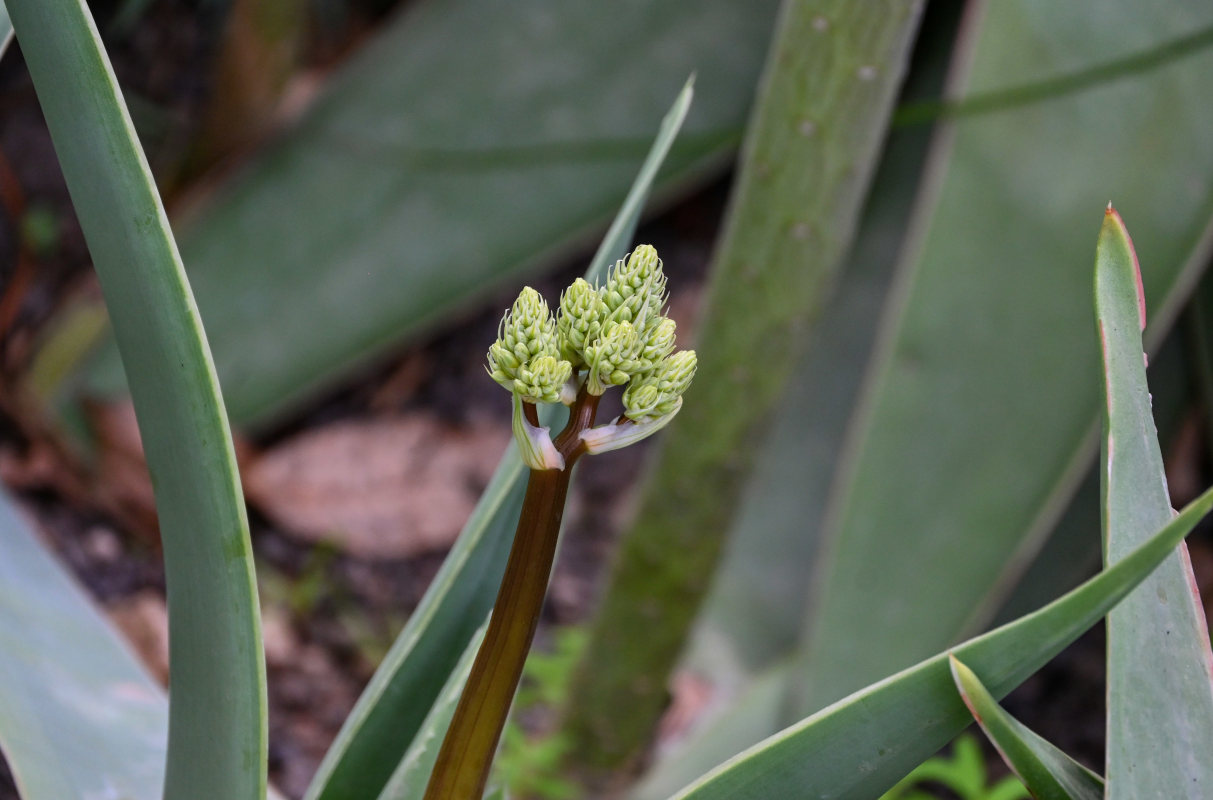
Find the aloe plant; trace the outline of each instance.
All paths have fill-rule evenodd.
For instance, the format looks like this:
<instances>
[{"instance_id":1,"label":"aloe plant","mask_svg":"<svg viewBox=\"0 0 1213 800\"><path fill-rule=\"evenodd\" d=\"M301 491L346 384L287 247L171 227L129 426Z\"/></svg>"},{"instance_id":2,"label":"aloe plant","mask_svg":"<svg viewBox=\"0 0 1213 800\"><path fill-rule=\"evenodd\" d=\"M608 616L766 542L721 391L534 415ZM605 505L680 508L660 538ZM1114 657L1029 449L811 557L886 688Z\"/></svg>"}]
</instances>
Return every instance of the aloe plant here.
<instances>
[{"instance_id":1,"label":"aloe plant","mask_svg":"<svg viewBox=\"0 0 1213 800\"><path fill-rule=\"evenodd\" d=\"M248 534L224 411L208 349L175 244L90 17L81 0L10 0L11 11L110 307L157 489L170 596L173 690L168 706L109 630L0 498L0 539L7 578L0 588L0 741L27 800L94 793L142 797L265 797L265 684ZM516 439L448 562L359 703L308 793L308 798L414 798L424 784L429 797L504 796L490 785L492 756L542 603L573 461L660 432L681 409L697 356L673 351L673 329L664 318L665 278L653 248L630 248L637 217L691 102L689 86L677 99L586 277L568 289L555 316L535 292L523 291L489 351L489 375L511 391ZM1213 489L1173 515L1162 484L1141 359L1142 281L1122 222L1110 213L1100 240L1096 278L1108 401L1105 509L1108 560L1100 574L1039 610L882 677L883 654L861 668L880 679L800 719L659 797L740 799L829 797L869 800L892 788L965 727L974 711L1034 792L1084 798L1098 781L999 712L996 701L1111 611L1109 796L1141 796L1163 785L1169 797L1206 795L1211 704L1208 639L1179 545L1213 506ZM791 658L753 700L766 724L803 693ZM776 351L760 411L768 409L792 366L791 342L757 337ZM863 128L872 152L893 90L883 83L865 112L845 117ZM623 416L602 426L595 418L597 398L610 387L624 385ZM906 6L881 47L902 54L918 10ZM700 392L717 414L729 414L732 390L713 385ZM843 177L837 183L853 219L864 180ZM1166 650L1166 670L1141 665L1139 654ZM825 270L841 259L845 229L822 263ZM498 583L502 589L483 636L478 632ZM821 22L809 16L793 28L821 33ZM1164 648L1155 640L1170 630L1181 644ZM902 591L884 602L913 603L919 596ZM727 380L719 366L698 379ZM986 532L976 524L964 531L976 541ZM754 214L743 196L737 215Z\"/></svg>"},{"instance_id":2,"label":"aloe plant","mask_svg":"<svg viewBox=\"0 0 1213 800\"><path fill-rule=\"evenodd\" d=\"M1005 713L986 690L979 676L955 656L952 660L953 677L964 700L1005 759L1037 797L1076 800L1153 796L1201 798L1209 794L1213 776L1207 755L1213 744L1213 663L1208 628L1185 545L1181 545L1147 581L1109 616L1106 780L1077 763ZM1147 324L1141 265L1122 219L1109 204L1097 247L1095 294L1104 376L1105 403L1101 478L1105 560L1115 563L1152 523L1172 516L1146 381L1141 335Z\"/></svg>"}]
</instances>

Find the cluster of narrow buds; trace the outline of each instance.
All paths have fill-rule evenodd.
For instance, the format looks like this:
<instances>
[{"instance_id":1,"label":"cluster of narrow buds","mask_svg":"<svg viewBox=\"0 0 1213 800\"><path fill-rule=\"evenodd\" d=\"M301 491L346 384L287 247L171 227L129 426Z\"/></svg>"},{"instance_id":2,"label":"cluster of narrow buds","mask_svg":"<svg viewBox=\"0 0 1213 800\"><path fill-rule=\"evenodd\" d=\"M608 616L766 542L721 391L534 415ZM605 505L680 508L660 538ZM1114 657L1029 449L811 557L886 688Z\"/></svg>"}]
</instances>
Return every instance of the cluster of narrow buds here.
<instances>
[{"instance_id":1,"label":"cluster of narrow buds","mask_svg":"<svg viewBox=\"0 0 1213 800\"><path fill-rule=\"evenodd\" d=\"M668 299L662 263L652 245L641 245L611 270L604 286L599 287L579 278L563 292L555 316L535 289L526 287L501 321L497 340L488 350L488 372L492 378L512 393L514 406L514 433L527 465L534 469L564 469L567 455L615 450L656 433L677 414L696 370L696 355L692 350L675 351L675 323L663 313ZM569 425L554 442L547 427L539 427L535 405L560 402L572 407ZM598 401L605 391L614 386L624 387L624 413L608 424L592 427Z\"/></svg>"}]
</instances>

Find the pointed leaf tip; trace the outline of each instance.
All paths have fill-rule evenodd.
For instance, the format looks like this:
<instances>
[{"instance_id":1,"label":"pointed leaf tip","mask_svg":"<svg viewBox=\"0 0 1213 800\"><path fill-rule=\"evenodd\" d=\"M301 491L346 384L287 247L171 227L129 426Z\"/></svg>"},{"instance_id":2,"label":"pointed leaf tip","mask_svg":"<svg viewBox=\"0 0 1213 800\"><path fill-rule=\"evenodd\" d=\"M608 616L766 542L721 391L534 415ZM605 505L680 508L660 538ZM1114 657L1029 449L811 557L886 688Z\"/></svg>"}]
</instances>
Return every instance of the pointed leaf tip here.
<instances>
[{"instance_id":1,"label":"pointed leaf tip","mask_svg":"<svg viewBox=\"0 0 1213 800\"><path fill-rule=\"evenodd\" d=\"M1063 752L1007 714L973 670L950 654L951 670L958 692L991 743L1012 772L1035 797L1044 800L1103 800L1105 787L1100 777L1076 762Z\"/></svg>"},{"instance_id":2,"label":"pointed leaf tip","mask_svg":"<svg viewBox=\"0 0 1213 800\"><path fill-rule=\"evenodd\" d=\"M948 653L949 666L954 682L958 688L960 697L978 724L983 724L982 716L969 694L966 688L975 678L970 669L959 660L953 652Z\"/></svg>"},{"instance_id":3,"label":"pointed leaf tip","mask_svg":"<svg viewBox=\"0 0 1213 800\"><path fill-rule=\"evenodd\" d=\"M1138 305L1140 330L1145 330L1147 322L1147 311L1140 263L1133 244L1132 239L1122 218L1110 201L1105 210L1105 218L1101 231L1101 241L1107 241L1108 237L1115 237L1112 241L1127 252L1131 260L1136 284L1136 294Z\"/></svg>"}]
</instances>

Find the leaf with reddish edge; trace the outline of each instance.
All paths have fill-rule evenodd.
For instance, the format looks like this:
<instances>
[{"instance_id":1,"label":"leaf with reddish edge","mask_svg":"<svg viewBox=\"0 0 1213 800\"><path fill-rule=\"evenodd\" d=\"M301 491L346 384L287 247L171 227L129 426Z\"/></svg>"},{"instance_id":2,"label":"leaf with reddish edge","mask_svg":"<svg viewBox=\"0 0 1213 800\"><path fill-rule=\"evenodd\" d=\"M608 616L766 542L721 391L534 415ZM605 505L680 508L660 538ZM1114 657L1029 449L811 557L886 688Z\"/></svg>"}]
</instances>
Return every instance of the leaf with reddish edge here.
<instances>
[{"instance_id":1,"label":"leaf with reddish edge","mask_svg":"<svg viewBox=\"0 0 1213 800\"><path fill-rule=\"evenodd\" d=\"M946 653L941 653L860 690L780 732L721 765L675 795L676 800L790 800L827 797L837 800L870 800L893 785L962 730L972 717L953 689ZM1041 609L950 650L984 676L994 697L1005 695L1084 632L1143 581L1174 549L1186 534L1213 506L1213 488L1184 509L1147 542L1094 578Z\"/></svg>"},{"instance_id":2,"label":"leaf with reddish edge","mask_svg":"<svg viewBox=\"0 0 1213 800\"><path fill-rule=\"evenodd\" d=\"M1100 777L1033 732L1006 712L984 686L976 674L952 654L950 664L954 682L967 707L1009 767L1039 800L1103 800L1104 782Z\"/></svg>"},{"instance_id":3,"label":"leaf with reddish edge","mask_svg":"<svg viewBox=\"0 0 1213 800\"><path fill-rule=\"evenodd\" d=\"M1108 616L1108 730L1107 775L1109 799L1150 797L1205 799L1213 795L1213 665L1208 630L1185 546L1179 547L1140 588ZM1096 305L1106 391L1102 483L1105 565L1114 564L1172 515L1146 380L1141 334L1145 324L1145 302L1140 264L1122 219L1109 204L1100 234L1096 262Z\"/></svg>"}]
</instances>

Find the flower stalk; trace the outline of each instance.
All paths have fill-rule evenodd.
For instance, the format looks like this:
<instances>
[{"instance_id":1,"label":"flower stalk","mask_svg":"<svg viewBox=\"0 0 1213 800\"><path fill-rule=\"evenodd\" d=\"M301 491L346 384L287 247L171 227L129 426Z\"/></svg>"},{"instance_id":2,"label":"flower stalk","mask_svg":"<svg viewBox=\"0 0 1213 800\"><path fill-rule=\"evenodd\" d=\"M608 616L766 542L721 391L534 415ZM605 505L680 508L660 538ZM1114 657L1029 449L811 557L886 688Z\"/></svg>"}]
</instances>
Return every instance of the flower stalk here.
<instances>
[{"instance_id":1,"label":"flower stalk","mask_svg":"<svg viewBox=\"0 0 1213 800\"><path fill-rule=\"evenodd\" d=\"M697 365L693 351L674 352L674 323L664 315L666 280L655 249L644 244L614 267L604 288L579 280L565 291L555 317L537 291L526 287L502 320L496 341L488 351L488 373L512 394L514 437L524 462L531 470L517 530L486 634L442 744L424 800L479 800L483 796L497 745L534 636L550 576L573 466L582 455L616 449L660 431L679 410ZM624 414L610 423L594 427L601 395L612 386L624 386ZM569 422L555 438L539 422L537 403L564 403L570 406Z\"/></svg>"}]
</instances>

